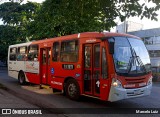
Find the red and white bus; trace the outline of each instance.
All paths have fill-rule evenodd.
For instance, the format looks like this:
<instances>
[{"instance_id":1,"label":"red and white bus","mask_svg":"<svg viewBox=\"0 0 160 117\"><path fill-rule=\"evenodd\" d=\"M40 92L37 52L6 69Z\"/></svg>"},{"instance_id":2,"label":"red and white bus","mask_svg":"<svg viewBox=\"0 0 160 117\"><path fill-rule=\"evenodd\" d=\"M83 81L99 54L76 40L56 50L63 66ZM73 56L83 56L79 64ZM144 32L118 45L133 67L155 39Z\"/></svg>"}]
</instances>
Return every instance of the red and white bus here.
<instances>
[{"instance_id":1,"label":"red and white bus","mask_svg":"<svg viewBox=\"0 0 160 117\"><path fill-rule=\"evenodd\" d=\"M151 67L149 55L147 50L144 44L140 38L131 35L125 34L113 33L85 32L87 33L82 33L59 37L42 40L20 44L13 45L9 46L8 59L8 70L9 76L16 78L20 84L24 84L25 82L29 82L42 85L49 85L55 91L59 90L65 93L69 98L74 100L78 99L81 95L88 96L112 102L124 99L137 97L146 96L150 94L152 86L152 80Z\"/></svg>"}]
</instances>

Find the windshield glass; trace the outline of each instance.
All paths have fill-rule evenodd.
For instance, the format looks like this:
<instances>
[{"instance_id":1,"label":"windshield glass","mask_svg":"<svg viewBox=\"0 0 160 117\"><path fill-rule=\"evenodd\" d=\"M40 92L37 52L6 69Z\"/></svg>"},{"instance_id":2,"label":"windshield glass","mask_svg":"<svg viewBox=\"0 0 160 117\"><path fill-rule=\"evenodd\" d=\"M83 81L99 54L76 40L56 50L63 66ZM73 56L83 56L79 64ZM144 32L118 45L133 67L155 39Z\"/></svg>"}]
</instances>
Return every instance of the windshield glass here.
<instances>
[{"instance_id":1,"label":"windshield glass","mask_svg":"<svg viewBox=\"0 0 160 117\"><path fill-rule=\"evenodd\" d=\"M151 71L151 67L149 55L147 50L142 40L137 39L133 38L121 37L114 37L114 56L113 54L114 60L116 71L118 73L136 74L141 73L146 73L150 71Z\"/></svg>"}]
</instances>

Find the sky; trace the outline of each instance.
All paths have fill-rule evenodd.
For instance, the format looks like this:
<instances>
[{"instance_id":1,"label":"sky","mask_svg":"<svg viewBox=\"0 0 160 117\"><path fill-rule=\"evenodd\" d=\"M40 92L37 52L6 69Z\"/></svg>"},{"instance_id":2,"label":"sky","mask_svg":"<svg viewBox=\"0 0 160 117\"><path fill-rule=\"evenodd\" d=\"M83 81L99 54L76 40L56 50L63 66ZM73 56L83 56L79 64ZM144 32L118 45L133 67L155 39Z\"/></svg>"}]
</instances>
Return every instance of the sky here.
<instances>
[{"instance_id":1,"label":"sky","mask_svg":"<svg viewBox=\"0 0 160 117\"><path fill-rule=\"evenodd\" d=\"M29 1L40 3L41 3L46 0L24 0L24 2Z\"/></svg>"},{"instance_id":2,"label":"sky","mask_svg":"<svg viewBox=\"0 0 160 117\"><path fill-rule=\"evenodd\" d=\"M146 18L140 19L140 17L131 17L125 20L128 21L132 21L138 23L143 24L143 29L159 28L160 28L160 10L156 12L158 15L157 17L158 21L156 21L149 19ZM156 5L151 2L150 2L148 3L147 4L148 7L152 7ZM148 0L140 0L140 4L142 4L146 1ZM118 24L122 24L123 23L119 20L118 22L117 20Z\"/></svg>"},{"instance_id":3,"label":"sky","mask_svg":"<svg viewBox=\"0 0 160 117\"><path fill-rule=\"evenodd\" d=\"M131 17L126 20L128 21L132 21L138 23L143 24L143 29L159 28L160 28L160 10L156 13L158 13L158 18L157 16L158 20L159 21L151 21L150 19L144 18L142 20L138 17ZM24 4L25 3L28 1L36 2L41 3L46 0L24 0ZM119 19L116 21L118 25L122 23L122 21L121 23ZM154 6L154 4L150 3L149 2L148 6ZM144 3L142 2L146 1L148 0L140 0L140 3ZM114 32L115 31L115 27L110 31ZM0 24L2 24L2 21L0 21ZM6 1L8 0L3 0L5 1ZM1 2L2 0L0 0Z\"/></svg>"}]
</instances>

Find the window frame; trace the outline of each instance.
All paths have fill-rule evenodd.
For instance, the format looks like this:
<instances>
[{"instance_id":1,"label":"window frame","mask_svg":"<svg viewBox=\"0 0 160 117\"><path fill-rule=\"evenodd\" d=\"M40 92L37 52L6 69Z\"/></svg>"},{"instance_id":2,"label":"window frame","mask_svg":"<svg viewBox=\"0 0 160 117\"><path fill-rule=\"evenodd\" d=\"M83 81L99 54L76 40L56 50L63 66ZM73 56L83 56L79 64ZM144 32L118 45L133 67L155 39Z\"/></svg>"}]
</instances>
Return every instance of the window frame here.
<instances>
[{"instance_id":1,"label":"window frame","mask_svg":"<svg viewBox=\"0 0 160 117\"><path fill-rule=\"evenodd\" d=\"M38 57L39 57L39 45L38 44L33 44L28 46L27 61L38 61ZM37 46L37 51L34 52L29 52L31 49L32 46ZM30 53L34 57L36 55L37 57L36 58L37 58L37 60L34 60L35 58L32 58L30 59L28 58ZM37 54L37 55L36 54Z\"/></svg>"},{"instance_id":2,"label":"window frame","mask_svg":"<svg viewBox=\"0 0 160 117\"><path fill-rule=\"evenodd\" d=\"M101 53L101 46L99 42L99 44L95 44L93 47L93 51L94 55L92 56L94 56L93 63L95 68L100 68L101 64L100 66L100 56L98 61L96 56L98 54L96 53L97 51L96 50L98 46L99 52L98 50L99 53L99 57ZM98 65L98 66L97 67L97 65Z\"/></svg>"},{"instance_id":3,"label":"window frame","mask_svg":"<svg viewBox=\"0 0 160 117\"><path fill-rule=\"evenodd\" d=\"M27 46L19 46L17 49L17 56L16 57L17 61L26 61L27 55ZM20 48L25 48L25 49L24 53L19 51L22 49ZM20 59L17 58L20 57Z\"/></svg>"},{"instance_id":4,"label":"window frame","mask_svg":"<svg viewBox=\"0 0 160 117\"><path fill-rule=\"evenodd\" d=\"M59 61L60 53L60 48L61 46L59 41L54 41L56 42L53 42L52 51L52 61L54 62L58 62ZM57 49L57 48L55 48L57 47L57 45L56 45L56 47L55 46L54 48L54 44L56 44L58 44L58 51L57 52L57 56L55 61L54 59L55 55L54 57L56 50L54 50Z\"/></svg>"},{"instance_id":5,"label":"window frame","mask_svg":"<svg viewBox=\"0 0 160 117\"><path fill-rule=\"evenodd\" d=\"M11 47L9 51L9 60L12 61L17 61L17 47ZM15 48L16 50L16 52L15 53L11 53L11 49L12 49ZM15 59L13 60L11 60L11 55L15 55Z\"/></svg>"},{"instance_id":6,"label":"window frame","mask_svg":"<svg viewBox=\"0 0 160 117\"><path fill-rule=\"evenodd\" d=\"M107 53L106 47L102 47L101 50L101 57L102 55L101 60L101 73L102 79L108 79L108 66ZM103 56L104 58L103 54L104 53L105 53L106 60L105 58L106 65L105 66L106 66L106 70L102 68L104 68L103 64L104 65L103 60ZM106 77L104 77L104 71L103 70L107 71L106 72L106 76L105 74ZM104 52L102 51L104 50Z\"/></svg>"},{"instance_id":7,"label":"window frame","mask_svg":"<svg viewBox=\"0 0 160 117\"><path fill-rule=\"evenodd\" d=\"M61 41L60 48L60 62L74 63L75 63L79 61L79 40L77 39L71 39L73 40L69 40ZM64 53L72 53L77 54L77 56L76 61L63 61L62 58L62 54ZM63 43L69 43L70 42L75 42L75 50L73 51L69 51L63 50L62 52L62 50ZM76 40L77 42L77 49L76 46Z\"/></svg>"}]
</instances>

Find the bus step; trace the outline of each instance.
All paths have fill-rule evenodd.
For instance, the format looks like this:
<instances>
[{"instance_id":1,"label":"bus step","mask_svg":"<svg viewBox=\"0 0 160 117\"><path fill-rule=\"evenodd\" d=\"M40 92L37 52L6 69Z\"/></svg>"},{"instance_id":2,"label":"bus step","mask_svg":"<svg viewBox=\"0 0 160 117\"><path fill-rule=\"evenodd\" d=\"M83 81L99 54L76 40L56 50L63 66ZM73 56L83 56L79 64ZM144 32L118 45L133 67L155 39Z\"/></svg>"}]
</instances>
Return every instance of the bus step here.
<instances>
[{"instance_id":1,"label":"bus step","mask_svg":"<svg viewBox=\"0 0 160 117\"><path fill-rule=\"evenodd\" d=\"M39 88L42 89L50 89L51 87L52 86L41 84L40 84Z\"/></svg>"}]
</instances>

